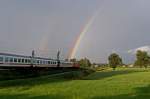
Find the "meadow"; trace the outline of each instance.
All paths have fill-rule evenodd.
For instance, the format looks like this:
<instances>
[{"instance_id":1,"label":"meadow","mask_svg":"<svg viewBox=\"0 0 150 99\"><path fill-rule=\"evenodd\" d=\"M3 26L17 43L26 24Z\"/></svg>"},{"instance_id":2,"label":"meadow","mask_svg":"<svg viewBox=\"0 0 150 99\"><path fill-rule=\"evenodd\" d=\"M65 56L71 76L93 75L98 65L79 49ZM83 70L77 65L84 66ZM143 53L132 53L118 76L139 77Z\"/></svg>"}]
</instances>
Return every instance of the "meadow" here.
<instances>
[{"instance_id":1,"label":"meadow","mask_svg":"<svg viewBox=\"0 0 150 99\"><path fill-rule=\"evenodd\" d=\"M20 79L16 80L0 81L0 99L149 99L150 95L150 70L148 69L134 68L121 68L123 69L118 69L114 71L110 69L109 70L99 71L93 73L83 78L78 78L70 79L70 78L63 75L51 76L45 76L36 78Z\"/></svg>"}]
</instances>

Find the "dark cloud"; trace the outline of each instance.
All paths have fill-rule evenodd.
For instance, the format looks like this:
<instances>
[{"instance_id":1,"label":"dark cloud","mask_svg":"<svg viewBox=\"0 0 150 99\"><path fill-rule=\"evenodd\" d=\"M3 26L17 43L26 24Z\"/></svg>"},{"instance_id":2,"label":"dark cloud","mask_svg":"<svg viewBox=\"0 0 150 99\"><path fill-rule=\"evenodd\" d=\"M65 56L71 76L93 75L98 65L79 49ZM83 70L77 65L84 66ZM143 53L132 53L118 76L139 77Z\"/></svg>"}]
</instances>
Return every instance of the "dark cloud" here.
<instances>
[{"instance_id":1,"label":"dark cloud","mask_svg":"<svg viewBox=\"0 0 150 99\"><path fill-rule=\"evenodd\" d=\"M92 60L98 62L107 62L107 56L114 51L120 54L128 62L133 59L131 55L127 53L128 50L136 48L147 45L149 45L150 39L149 40L150 35L149 30L150 32L150 15L149 11L150 7L150 0L88 0L28 0L1 0L0 3L0 49L1 52L12 52L14 53L30 55L32 49L35 49L41 56L43 52L39 49L43 49L47 50L48 56L54 57L58 49L61 49L62 53L62 57L66 58L75 40L84 26L90 16L92 16L100 7L100 12L95 21L89 29L82 41L76 56L79 58L84 57L88 57Z\"/></svg>"}]
</instances>

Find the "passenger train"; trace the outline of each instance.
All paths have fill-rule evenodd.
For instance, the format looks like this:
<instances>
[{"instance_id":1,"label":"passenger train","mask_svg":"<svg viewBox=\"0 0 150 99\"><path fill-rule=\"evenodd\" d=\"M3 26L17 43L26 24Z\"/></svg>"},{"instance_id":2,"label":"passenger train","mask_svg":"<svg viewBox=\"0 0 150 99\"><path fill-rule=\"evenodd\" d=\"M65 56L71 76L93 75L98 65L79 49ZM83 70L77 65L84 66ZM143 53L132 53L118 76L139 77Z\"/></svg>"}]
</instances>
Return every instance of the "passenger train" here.
<instances>
[{"instance_id":1,"label":"passenger train","mask_svg":"<svg viewBox=\"0 0 150 99\"><path fill-rule=\"evenodd\" d=\"M78 67L78 65L72 62L62 60L54 59L47 58L37 57L34 56L34 52L32 55L32 56L16 55L16 54L0 53L0 67Z\"/></svg>"}]
</instances>

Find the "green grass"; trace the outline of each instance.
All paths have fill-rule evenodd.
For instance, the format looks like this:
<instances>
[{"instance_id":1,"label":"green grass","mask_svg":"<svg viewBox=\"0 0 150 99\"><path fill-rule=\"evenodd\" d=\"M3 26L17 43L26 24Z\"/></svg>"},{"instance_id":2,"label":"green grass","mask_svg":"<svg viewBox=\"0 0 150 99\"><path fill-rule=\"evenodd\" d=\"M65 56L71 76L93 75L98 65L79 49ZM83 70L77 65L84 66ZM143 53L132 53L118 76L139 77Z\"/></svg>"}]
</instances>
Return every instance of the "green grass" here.
<instances>
[{"instance_id":1,"label":"green grass","mask_svg":"<svg viewBox=\"0 0 150 99\"><path fill-rule=\"evenodd\" d=\"M55 77L50 76L46 76L37 78L24 79L20 80L0 81L0 99L149 99L150 95L150 70L142 69L117 69L116 71L108 70L96 72L81 80L74 80L64 79L64 75L55 76Z\"/></svg>"}]
</instances>

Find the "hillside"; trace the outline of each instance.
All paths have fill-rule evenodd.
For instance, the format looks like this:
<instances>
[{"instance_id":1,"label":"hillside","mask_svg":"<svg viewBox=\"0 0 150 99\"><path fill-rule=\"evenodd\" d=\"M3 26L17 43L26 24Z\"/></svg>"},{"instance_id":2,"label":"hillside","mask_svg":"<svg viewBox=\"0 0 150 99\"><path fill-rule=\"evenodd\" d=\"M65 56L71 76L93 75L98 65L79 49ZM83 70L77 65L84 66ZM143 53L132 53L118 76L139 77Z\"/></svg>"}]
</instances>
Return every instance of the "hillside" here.
<instances>
[{"instance_id":1,"label":"hillside","mask_svg":"<svg viewBox=\"0 0 150 99\"><path fill-rule=\"evenodd\" d=\"M36 78L24 79L20 80L0 81L0 99L148 99L150 95L150 70L140 69L119 69L115 71L113 71L109 70L100 72L96 72L82 79L71 79L67 78L66 79L64 75L52 76L47 76Z\"/></svg>"}]
</instances>

